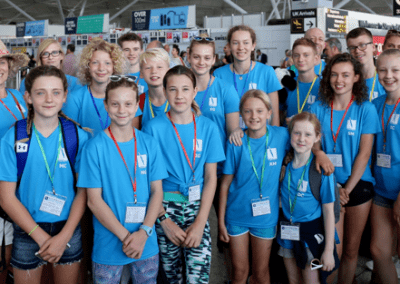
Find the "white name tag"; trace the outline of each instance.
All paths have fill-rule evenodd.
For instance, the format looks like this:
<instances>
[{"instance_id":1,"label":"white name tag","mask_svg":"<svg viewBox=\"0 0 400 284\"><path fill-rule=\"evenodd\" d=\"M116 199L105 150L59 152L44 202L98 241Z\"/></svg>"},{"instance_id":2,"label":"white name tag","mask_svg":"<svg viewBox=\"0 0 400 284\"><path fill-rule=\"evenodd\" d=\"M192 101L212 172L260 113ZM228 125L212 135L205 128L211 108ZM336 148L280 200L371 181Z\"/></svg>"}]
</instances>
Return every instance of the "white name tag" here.
<instances>
[{"instance_id":1,"label":"white name tag","mask_svg":"<svg viewBox=\"0 0 400 284\"><path fill-rule=\"evenodd\" d=\"M377 166L387 168L391 168L391 156L386 154L377 154Z\"/></svg>"},{"instance_id":2,"label":"white name tag","mask_svg":"<svg viewBox=\"0 0 400 284\"><path fill-rule=\"evenodd\" d=\"M254 217L263 215L270 214L271 213L270 204L269 198L265 198L261 199L255 199L251 200L252 212Z\"/></svg>"},{"instance_id":3,"label":"white name tag","mask_svg":"<svg viewBox=\"0 0 400 284\"><path fill-rule=\"evenodd\" d=\"M242 117L240 115L239 120L239 124L240 128L245 129L246 129L246 126L244 122Z\"/></svg>"},{"instance_id":4,"label":"white name tag","mask_svg":"<svg viewBox=\"0 0 400 284\"><path fill-rule=\"evenodd\" d=\"M200 185L192 185L194 186L189 186L189 202L193 202L201 199Z\"/></svg>"},{"instance_id":5,"label":"white name tag","mask_svg":"<svg viewBox=\"0 0 400 284\"><path fill-rule=\"evenodd\" d=\"M281 237L282 239L298 241L300 240L300 224L291 224L288 222L281 222Z\"/></svg>"},{"instance_id":6,"label":"white name tag","mask_svg":"<svg viewBox=\"0 0 400 284\"><path fill-rule=\"evenodd\" d=\"M146 204L144 203L128 203L126 209L125 223L143 223L146 213Z\"/></svg>"},{"instance_id":7,"label":"white name tag","mask_svg":"<svg viewBox=\"0 0 400 284\"><path fill-rule=\"evenodd\" d=\"M328 157L335 167L343 167L342 155L340 154L327 154Z\"/></svg>"},{"instance_id":8,"label":"white name tag","mask_svg":"<svg viewBox=\"0 0 400 284\"><path fill-rule=\"evenodd\" d=\"M39 210L53 215L60 216L66 201L66 197L59 195L55 195L51 192L47 192L44 196L40 207Z\"/></svg>"}]
</instances>

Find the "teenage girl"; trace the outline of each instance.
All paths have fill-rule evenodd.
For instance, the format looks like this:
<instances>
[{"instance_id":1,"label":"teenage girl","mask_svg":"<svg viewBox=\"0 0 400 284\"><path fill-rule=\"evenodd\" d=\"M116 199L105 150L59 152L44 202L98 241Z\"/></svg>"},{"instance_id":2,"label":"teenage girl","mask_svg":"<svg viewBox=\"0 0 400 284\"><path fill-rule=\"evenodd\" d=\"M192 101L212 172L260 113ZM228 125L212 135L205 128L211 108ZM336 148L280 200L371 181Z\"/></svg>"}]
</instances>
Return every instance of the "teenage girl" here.
<instances>
[{"instance_id":1,"label":"teenage girl","mask_svg":"<svg viewBox=\"0 0 400 284\"><path fill-rule=\"evenodd\" d=\"M400 49L400 32L396 30L388 30L388 31L385 37L384 43L382 47L383 51L387 50L388 49Z\"/></svg>"},{"instance_id":2,"label":"teenage girl","mask_svg":"<svg viewBox=\"0 0 400 284\"><path fill-rule=\"evenodd\" d=\"M376 182L374 189L375 191L371 212L371 225L372 229L371 240L371 252L374 262L374 269L381 283L397 283L397 273L391 257L394 239L392 234L397 230L397 242L400 242L400 232L399 228L400 220L400 201L399 197L400 187L399 171L400 167L400 154L398 148L400 136L400 131L398 126L399 118L400 87L399 83L400 77L400 51L396 49L390 49L383 52L379 57L377 61L377 70L380 82L386 91L386 95L379 97L373 101L378 113L382 127L382 132L376 135L376 145L374 151L375 156L374 171ZM400 246L397 244L398 254Z\"/></svg>"},{"instance_id":3,"label":"teenage girl","mask_svg":"<svg viewBox=\"0 0 400 284\"><path fill-rule=\"evenodd\" d=\"M259 89L270 95L273 113L271 125L279 126L279 101L277 91L281 89L281 86L272 67L252 60L252 55L254 52L256 45L256 35L253 29L247 26L240 25L231 28L228 33L227 38L234 60L234 62L217 69L214 72L214 76L220 78L227 83L234 86L240 98L241 98L246 91L252 89ZM243 128L245 127L242 119L239 125Z\"/></svg>"},{"instance_id":4,"label":"teenage girl","mask_svg":"<svg viewBox=\"0 0 400 284\"><path fill-rule=\"evenodd\" d=\"M171 108L167 115L159 116L149 121L143 130L154 137L159 143L166 162L169 177L163 180L164 200L158 220L160 224L156 226L160 250L161 262L170 283L182 283L183 279L182 270L186 266L186 283L208 283L211 264L211 238L208 217L216 187L217 177L217 163L225 159L224 151L220 141L218 129L214 122L205 117L200 115L199 107L194 100L197 92L195 75L188 68L179 65L174 67L167 72L163 81L166 96ZM186 263L181 263L183 257Z\"/></svg>"},{"instance_id":5,"label":"teenage girl","mask_svg":"<svg viewBox=\"0 0 400 284\"><path fill-rule=\"evenodd\" d=\"M127 66L127 62L123 53L118 45L109 43L100 38L94 38L89 43L82 51L79 64L78 73L79 79L84 86L80 88L69 96L68 100L63 109L67 115L84 126L92 129L94 134L96 134L106 129L110 124L110 119L104 106L105 91L111 75L115 75L126 74L125 70ZM135 115L141 115L140 109ZM138 124L138 118L133 122Z\"/></svg>"},{"instance_id":6,"label":"teenage girl","mask_svg":"<svg viewBox=\"0 0 400 284\"><path fill-rule=\"evenodd\" d=\"M269 270L269 261L272 243L276 233L276 226L278 221L279 203L279 175L283 159L288 148L289 136L287 130L283 128L267 125L272 115L272 109L269 97L262 90L250 90L245 93L240 102L240 111L246 125L247 129L242 141L242 146L236 146L227 142L226 159L224 164L219 201L220 205L218 214L220 239L224 242L229 243L230 253L233 267L232 284L246 283L249 273L249 247L251 243L252 259L252 270L251 283L270 283Z\"/></svg>"},{"instance_id":7,"label":"teenage girl","mask_svg":"<svg viewBox=\"0 0 400 284\"><path fill-rule=\"evenodd\" d=\"M0 197L0 204L14 222L14 240L12 252L11 264L14 268L14 275L15 283L40 283L43 266L46 262L53 263L53 269L56 283L77 283L80 261L83 255L82 248L80 221L86 206L86 192L82 189L75 190L73 170L79 172L78 166L82 147L89 137L88 133L78 127L76 137L79 142L75 164L70 164L64 143L70 137L63 137L59 116L68 119L61 111L62 106L66 99L67 93L67 80L62 71L52 66L41 66L32 70L26 78L26 97L28 105L27 131L30 141L28 146L26 138L15 142L15 131L14 127L9 130L1 141L0 149ZM19 181L17 175L18 171L16 153L21 153L29 151L22 176ZM17 180L19 185L17 191Z\"/></svg>"},{"instance_id":8,"label":"teenage girl","mask_svg":"<svg viewBox=\"0 0 400 284\"><path fill-rule=\"evenodd\" d=\"M106 90L105 107L111 119L111 125L88 142L82 159L81 172L78 182L78 186L87 188L88 196L88 205L94 215L94 243L92 257L92 267L94 283L119 283L124 265L129 265L129 271L135 283L156 283L159 261L157 239L154 229L154 224L159 213L162 200L162 180L168 176L160 149L154 138L137 130L132 127L132 121L138 108L138 89L134 81L120 77L109 83Z\"/></svg>"},{"instance_id":9,"label":"teenage girl","mask_svg":"<svg viewBox=\"0 0 400 284\"><path fill-rule=\"evenodd\" d=\"M315 143L321 139L321 126L316 116L307 112L303 112L294 116L289 125L290 141L293 151L289 153L285 159L287 166L282 168L281 201L284 217L280 223L280 233L277 241L281 247L278 254L284 257L284 262L290 283L320 283L318 270L313 265L320 264L323 271L330 271L335 268L334 247L335 223L334 212L335 190L334 175L322 176L320 192L320 201L315 198L310 188L309 173L313 157L311 151ZM288 230L292 234L286 234ZM314 259L318 259L316 264ZM316 239L317 234L320 238Z\"/></svg>"},{"instance_id":10,"label":"teenage girl","mask_svg":"<svg viewBox=\"0 0 400 284\"><path fill-rule=\"evenodd\" d=\"M342 206L345 206L344 223L343 254L339 271L339 283L352 283L357 265L358 252L361 236L368 218L375 181L372 175L370 167L370 158L375 133L380 133L379 119L375 108L368 100L368 95L362 71L362 65L347 52L333 57L325 68L320 86L320 101L312 105L311 110L321 122L323 137L322 142L315 145L327 153L335 167L335 176L338 182L342 187L340 191L340 199ZM340 241L343 240L339 234Z\"/></svg>"},{"instance_id":11,"label":"teenage girl","mask_svg":"<svg viewBox=\"0 0 400 284\"><path fill-rule=\"evenodd\" d=\"M0 78L0 139L4 136L8 129L18 120L25 118L27 115L26 105L22 95L17 90L5 88L7 79L13 77L15 75L19 68L27 65L29 60L25 54L18 53L10 54L5 45L0 40L0 74L3 74ZM11 255L11 247L13 235L13 228L11 223L0 217L0 252L2 244L6 246L5 251L5 256L1 255L2 259L4 257L6 258L1 260L8 266ZM5 283L5 278L7 274L6 270L1 272L0 283ZM5 240L5 244L3 244L3 240ZM1 270L4 267L0 267Z\"/></svg>"},{"instance_id":12,"label":"teenage girl","mask_svg":"<svg viewBox=\"0 0 400 284\"><path fill-rule=\"evenodd\" d=\"M65 55L61 46L59 42L52 38L50 38L43 41L39 46L37 52L37 59L36 57L37 66L53 66L61 70L62 70L63 62ZM81 87L81 85L76 77L65 74L68 84L68 93L70 94L75 91ZM25 79L23 79L20 86L19 90L21 94L25 94Z\"/></svg>"}]
</instances>

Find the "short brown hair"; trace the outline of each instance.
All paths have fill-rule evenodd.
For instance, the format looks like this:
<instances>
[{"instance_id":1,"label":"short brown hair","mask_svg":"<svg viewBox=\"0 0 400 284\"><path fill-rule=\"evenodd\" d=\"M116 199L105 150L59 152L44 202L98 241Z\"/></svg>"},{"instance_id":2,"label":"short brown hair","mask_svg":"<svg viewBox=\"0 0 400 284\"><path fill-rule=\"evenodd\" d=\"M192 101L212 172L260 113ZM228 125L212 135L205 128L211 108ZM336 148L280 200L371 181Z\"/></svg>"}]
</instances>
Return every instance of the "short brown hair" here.
<instances>
[{"instance_id":1,"label":"short brown hair","mask_svg":"<svg viewBox=\"0 0 400 284\"><path fill-rule=\"evenodd\" d=\"M292 50L292 55L294 50L297 46L304 46L311 47L316 55L317 54L318 54L316 45L312 40L303 37L303 38L296 39L293 45Z\"/></svg>"},{"instance_id":2,"label":"short brown hair","mask_svg":"<svg viewBox=\"0 0 400 284\"><path fill-rule=\"evenodd\" d=\"M118 44L122 49L122 46L123 42L128 41L130 41L139 42L140 44L141 49L143 49L143 42L141 37L134 33L127 33L118 38Z\"/></svg>"},{"instance_id":3,"label":"short brown hair","mask_svg":"<svg viewBox=\"0 0 400 284\"><path fill-rule=\"evenodd\" d=\"M353 39L363 35L367 35L371 40L372 41L373 39L372 34L369 30L365 28L360 27L352 30L348 33L346 37L346 41L350 40L348 39Z\"/></svg>"}]
</instances>

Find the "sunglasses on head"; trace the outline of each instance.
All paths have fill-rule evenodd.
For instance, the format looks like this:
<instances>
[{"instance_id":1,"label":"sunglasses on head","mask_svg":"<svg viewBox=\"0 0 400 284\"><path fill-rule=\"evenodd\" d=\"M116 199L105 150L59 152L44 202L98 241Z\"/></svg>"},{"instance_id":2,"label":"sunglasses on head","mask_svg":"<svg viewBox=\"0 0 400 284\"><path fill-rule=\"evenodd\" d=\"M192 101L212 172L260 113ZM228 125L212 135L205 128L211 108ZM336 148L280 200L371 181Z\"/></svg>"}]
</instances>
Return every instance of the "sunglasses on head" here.
<instances>
[{"instance_id":1,"label":"sunglasses on head","mask_svg":"<svg viewBox=\"0 0 400 284\"><path fill-rule=\"evenodd\" d=\"M136 83L137 78L136 76L128 75L112 75L109 77L111 81L116 82L121 81L119 80L124 79L128 81L129 82L134 82Z\"/></svg>"},{"instance_id":2,"label":"sunglasses on head","mask_svg":"<svg viewBox=\"0 0 400 284\"><path fill-rule=\"evenodd\" d=\"M199 36L192 38L197 41L201 41L203 40L211 42L215 40L214 39L210 37L204 37Z\"/></svg>"}]
</instances>

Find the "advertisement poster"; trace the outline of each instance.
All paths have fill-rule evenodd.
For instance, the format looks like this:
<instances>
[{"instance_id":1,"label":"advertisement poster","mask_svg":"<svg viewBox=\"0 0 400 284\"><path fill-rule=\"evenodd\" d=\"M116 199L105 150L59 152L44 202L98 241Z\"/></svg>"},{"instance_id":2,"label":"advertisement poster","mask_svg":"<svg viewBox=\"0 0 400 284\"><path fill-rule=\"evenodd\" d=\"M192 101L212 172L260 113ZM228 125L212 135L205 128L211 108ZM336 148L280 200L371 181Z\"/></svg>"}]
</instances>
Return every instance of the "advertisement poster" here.
<instances>
[{"instance_id":1,"label":"advertisement poster","mask_svg":"<svg viewBox=\"0 0 400 284\"><path fill-rule=\"evenodd\" d=\"M35 21L25 22L25 36L47 36L48 28L48 20L41 20L39 21Z\"/></svg>"},{"instance_id":2,"label":"advertisement poster","mask_svg":"<svg viewBox=\"0 0 400 284\"><path fill-rule=\"evenodd\" d=\"M182 32L173 32L173 43L179 43L181 42Z\"/></svg>"},{"instance_id":3,"label":"advertisement poster","mask_svg":"<svg viewBox=\"0 0 400 284\"><path fill-rule=\"evenodd\" d=\"M182 32L182 42L189 42L189 33L187 32Z\"/></svg>"},{"instance_id":4,"label":"advertisement poster","mask_svg":"<svg viewBox=\"0 0 400 284\"><path fill-rule=\"evenodd\" d=\"M171 32L167 32L167 36L166 39L167 43L173 43L173 33Z\"/></svg>"}]
</instances>

